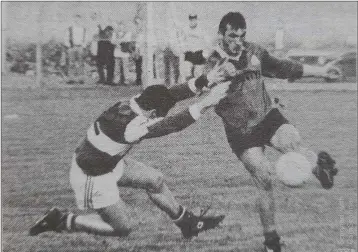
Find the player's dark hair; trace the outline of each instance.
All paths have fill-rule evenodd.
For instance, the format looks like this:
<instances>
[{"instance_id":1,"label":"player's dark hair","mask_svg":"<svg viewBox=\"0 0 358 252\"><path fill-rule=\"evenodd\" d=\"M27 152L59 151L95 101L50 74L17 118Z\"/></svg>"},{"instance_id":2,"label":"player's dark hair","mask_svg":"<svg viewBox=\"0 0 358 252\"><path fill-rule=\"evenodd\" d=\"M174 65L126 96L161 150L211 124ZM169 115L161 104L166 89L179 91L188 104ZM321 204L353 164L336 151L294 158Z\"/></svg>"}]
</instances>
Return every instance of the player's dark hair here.
<instances>
[{"instance_id":1,"label":"player's dark hair","mask_svg":"<svg viewBox=\"0 0 358 252\"><path fill-rule=\"evenodd\" d=\"M221 21L219 25L219 33L223 35L224 35L226 30L227 24L229 24L232 28L236 30L241 29L246 29L246 22L244 16L239 12L228 12L221 20Z\"/></svg>"},{"instance_id":2,"label":"player's dark hair","mask_svg":"<svg viewBox=\"0 0 358 252\"><path fill-rule=\"evenodd\" d=\"M153 85L148 87L144 90L140 96L135 99L139 106L143 109L147 111L149 111L155 109L158 117L162 117L166 116L169 110L174 106L176 102L175 98L171 95L170 91L165 87L161 85Z\"/></svg>"}]
</instances>

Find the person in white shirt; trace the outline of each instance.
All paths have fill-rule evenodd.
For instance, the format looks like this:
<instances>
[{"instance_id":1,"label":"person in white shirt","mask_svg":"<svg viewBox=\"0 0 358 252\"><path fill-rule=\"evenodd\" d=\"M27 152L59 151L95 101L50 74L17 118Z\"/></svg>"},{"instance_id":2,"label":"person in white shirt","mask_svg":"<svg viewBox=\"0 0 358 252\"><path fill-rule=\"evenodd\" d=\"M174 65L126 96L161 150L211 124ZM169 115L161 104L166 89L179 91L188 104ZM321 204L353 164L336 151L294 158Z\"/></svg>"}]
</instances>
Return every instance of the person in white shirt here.
<instances>
[{"instance_id":1,"label":"person in white shirt","mask_svg":"<svg viewBox=\"0 0 358 252\"><path fill-rule=\"evenodd\" d=\"M183 29L182 44L183 51L182 59L184 55L184 60L182 60L181 65L181 69L182 81L192 77L197 77L202 74L205 61L205 56L207 56L207 50L209 47L209 41L205 33L198 25L198 21L197 14L189 14L189 27Z\"/></svg>"},{"instance_id":2,"label":"person in white shirt","mask_svg":"<svg viewBox=\"0 0 358 252\"><path fill-rule=\"evenodd\" d=\"M82 25L81 15L76 14L74 18L74 23L67 28L65 35L65 42L64 40L65 45L68 49L68 57L69 63L68 74L68 78L67 83L70 84L76 83L84 84L84 49L86 42L86 29Z\"/></svg>"},{"instance_id":3,"label":"person in white shirt","mask_svg":"<svg viewBox=\"0 0 358 252\"><path fill-rule=\"evenodd\" d=\"M121 22L117 22L117 26L112 38L112 42L115 46L114 52L115 62L115 83L119 83L119 85L127 85L129 84L126 78L129 74L129 59L131 55L130 53L134 51L135 47L135 43L132 39L132 33L127 30L124 22L120 21Z\"/></svg>"}]
</instances>

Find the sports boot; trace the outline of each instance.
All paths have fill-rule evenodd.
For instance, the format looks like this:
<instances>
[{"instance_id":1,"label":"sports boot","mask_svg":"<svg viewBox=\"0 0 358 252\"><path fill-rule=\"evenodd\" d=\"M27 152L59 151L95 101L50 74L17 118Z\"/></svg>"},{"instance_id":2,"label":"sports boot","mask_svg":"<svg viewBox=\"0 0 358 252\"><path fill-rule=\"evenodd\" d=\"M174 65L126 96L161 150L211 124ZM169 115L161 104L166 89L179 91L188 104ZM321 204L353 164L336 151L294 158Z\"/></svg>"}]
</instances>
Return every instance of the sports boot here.
<instances>
[{"instance_id":1,"label":"sports boot","mask_svg":"<svg viewBox=\"0 0 358 252\"><path fill-rule=\"evenodd\" d=\"M265 248L264 252L281 252L281 250L280 237L277 236L275 237L266 238L264 243L265 247Z\"/></svg>"},{"instance_id":2,"label":"sports boot","mask_svg":"<svg viewBox=\"0 0 358 252\"><path fill-rule=\"evenodd\" d=\"M38 220L36 222L30 229L29 234L31 236L35 236L41 233L49 231L53 231L60 232L64 230L65 231L67 214L61 213L61 211L56 208L52 208Z\"/></svg>"},{"instance_id":3,"label":"sports boot","mask_svg":"<svg viewBox=\"0 0 358 252\"><path fill-rule=\"evenodd\" d=\"M225 217L225 215L213 216L204 216L206 212L201 214L198 216L195 215L191 212L184 209L184 211L182 215L178 220L174 221L177 226L181 229L182 234L184 238L189 239L193 237L194 236L198 236L199 233L207 230L216 228L223 220Z\"/></svg>"},{"instance_id":4,"label":"sports boot","mask_svg":"<svg viewBox=\"0 0 358 252\"><path fill-rule=\"evenodd\" d=\"M334 176L338 174L338 169L334 167L336 162L335 161L327 152L322 151L318 154L317 165L313 170L313 173L320 182L323 188L328 189L332 188L334 184Z\"/></svg>"}]
</instances>

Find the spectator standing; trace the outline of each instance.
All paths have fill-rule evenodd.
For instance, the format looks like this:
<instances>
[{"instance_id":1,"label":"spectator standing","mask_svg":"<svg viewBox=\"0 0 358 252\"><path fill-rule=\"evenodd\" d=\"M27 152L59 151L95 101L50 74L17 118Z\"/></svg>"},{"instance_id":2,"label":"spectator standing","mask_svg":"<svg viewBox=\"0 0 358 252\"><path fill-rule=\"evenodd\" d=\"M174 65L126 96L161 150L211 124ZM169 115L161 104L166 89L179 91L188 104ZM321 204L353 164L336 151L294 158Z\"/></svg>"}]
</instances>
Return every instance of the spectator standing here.
<instances>
[{"instance_id":1,"label":"spectator standing","mask_svg":"<svg viewBox=\"0 0 358 252\"><path fill-rule=\"evenodd\" d=\"M114 73L114 67L115 63L114 54L114 44L112 44L112 39L114 30L112 26L107 26L104 30L100 30L99 35L98 47L97 54L97 66L99 77L99 81L96 83L100 84L111 85L116 85L113 83ZM104 69L106 69L106 78L105 76Z\"/></svg>"},{"instance_id":2,"label":"spectator standing","mask_svg":"<svg viewBox=\"0 0 358 252\"><path fill-rule=\"evenodd\" d=\"M189 14L189 27L183 29L182 40L182 47L184 50L184 62L182 59L181 69L181 73L184 81L189 78L193 77L197 77L201 75L203 71L206 56L208 55L209 41L208 37L205 33L198 25L198 21L197 14Z\"/></svg>"},{"instance_id":3,"label":"spectator standing","mask_svg":"<svg viewBox=\"0 0 358 252\"><path fill-rule=\"evenodd\" d=\"M70 84L77 83L84 84L84 49L86 42L86 28L83 28L81 15L76 14L74 18L74 23L66 29L65 38L65 45L68 49L68 59L69 63L68 74L68 78L67 83Z\"/></svg>"},{"instance_id":4,"label":"spectator standing","mask_svg":"<svg viewBox=\"0 0 358 252\"><path fill-rule=\"evenodd\" d=\"M89 38L90 40L89 45L89 49L91 57L91 63L95 65L96 67L96 73L98 70L97 66L98 58L97 60L98 50L98 44L100 40L100 31L104 30L107 25L108 24L103 21L101 14L96 12L93 12L90 16L90 25L88 31L89 29Z\"/></svg>"},{"instance_id":5,"label":"spectator standing","mask_svg":"<svg viewBox=\"0 0 358 252\"><path fill-rule=\"evenodd\" d=\"M141 18L137 16L134 21L135 26L135 30L133 35L133 39L135 42L135 49L133 53L132 52L132 57L135 63L136 75L136 85L142 85L142 74L143 56L145 39L144 35L144 31L143 22Z\"/></svg>"},{"instance_id":6,"label":"spectator standing","mask_svg":"<svg viewBox=\"0 0 358 252\"><path fill-rule=\"evenodd\" d=\"M116 77L114 81L120 85L129 85L127 78L129 74L129 59L132 53L135 49L135 44L132 40L132 33L127 30L124 22L120 21L121 22L117 22L117 28L113 34L112 43L115 44L114 54L115 60L115 74L118 78L118 82Z\"/></svg>"},{"instance_id":7,"label":"spectator standing","mask_svg":"<svg viewBox=\"0 0 358 252\"><path fill-rule=\"evenodd\" d=\"M96 61L97 59L97 55L99 36L99 32L101 28L101 24L99 23L99 19L97 13L95 12L90 15L91 23L89 30L90 44L90 49L91 59L92 61Z\"/></svg>"},{"instance_id":8,"label":"spectator standing","mask_svg":"<svg viewBox=\"0 0 358 252\"><path fill-rule=\"evenodd\" d=\"M180 65L180 56L181 52L180 43L180 31L177 27L177 26L176 22L169 28L168 32L169 36L169 40L164 50L164 64L165 70L164 68L165 81L167 86L170 86L172 81L171 74L173 68L174 80L175 84L179 83L180 69L179 71Z\"/></svg>"}]
</instances>

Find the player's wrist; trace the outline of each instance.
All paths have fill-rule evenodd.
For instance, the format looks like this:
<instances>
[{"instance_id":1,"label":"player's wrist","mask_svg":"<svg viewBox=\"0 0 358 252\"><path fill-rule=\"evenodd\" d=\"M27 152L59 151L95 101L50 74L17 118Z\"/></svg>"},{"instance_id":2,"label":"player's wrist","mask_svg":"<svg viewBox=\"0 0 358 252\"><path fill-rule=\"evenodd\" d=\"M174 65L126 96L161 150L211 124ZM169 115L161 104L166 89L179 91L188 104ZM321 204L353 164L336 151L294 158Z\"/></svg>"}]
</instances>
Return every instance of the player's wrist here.
<instances>
[{"instance_id":1,"label":"player's wrist","mask_svg":"<svg viewBox=\"0 0 358 252\"><path fill-rule=\"evenodd\" d=\"M189 107L189 112L191 116L192 116L194 120L198 120L202 113L205 107L203 103L202 102L198 102L190 106Z\"/></svg>"}]
</instances>

